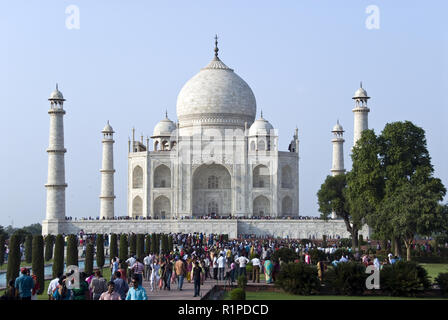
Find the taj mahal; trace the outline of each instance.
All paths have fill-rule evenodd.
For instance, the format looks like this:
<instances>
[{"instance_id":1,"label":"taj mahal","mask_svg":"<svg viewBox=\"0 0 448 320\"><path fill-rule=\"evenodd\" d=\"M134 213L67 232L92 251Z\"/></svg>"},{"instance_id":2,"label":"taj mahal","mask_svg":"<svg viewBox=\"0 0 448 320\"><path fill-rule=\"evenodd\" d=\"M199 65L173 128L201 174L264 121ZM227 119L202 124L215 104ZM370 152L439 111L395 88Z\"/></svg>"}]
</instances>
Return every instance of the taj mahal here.
<instances>
[{"instance_id":1,"label":"taj mahal","mask_svg":"<svg viewBox=\"0 0 448 320\"><path fill-rule=\"evenodd\" d=\"M317 219L300 219L299 208L299 137L298 128L292 129L288 150L279 150L278 131L257 109L255 96L249 85L219 58L217 36L215 40L214 58L186 83L178 94L176 107L177 122L170 120L168 114L155 126L151 137L136 139L134 127L128 143L127 219L116 219L114 211L114 131L109 121L102 131L103 158L101 171L100 213L97 220L67 220L65 214L65 154L63 117L65 113L63 96L58 87L50 94L50 132L48 152L48 168L46 217L42 224L43 234L76 233L82 230L87 233L113 233L192 232L223 233L233 237L240 235L252 235L296 238L349 237L344 221L338 219L334 216L328 221ZM362 131L368 128L368 95L362 85L354 94L354 144L360 137ZM344 131L338 121L332 130L333 159L330 173L336 175L345 172L343 155ZM359 232L365 237L369 236L368 225Z\"/></svg>"}]
</instances>

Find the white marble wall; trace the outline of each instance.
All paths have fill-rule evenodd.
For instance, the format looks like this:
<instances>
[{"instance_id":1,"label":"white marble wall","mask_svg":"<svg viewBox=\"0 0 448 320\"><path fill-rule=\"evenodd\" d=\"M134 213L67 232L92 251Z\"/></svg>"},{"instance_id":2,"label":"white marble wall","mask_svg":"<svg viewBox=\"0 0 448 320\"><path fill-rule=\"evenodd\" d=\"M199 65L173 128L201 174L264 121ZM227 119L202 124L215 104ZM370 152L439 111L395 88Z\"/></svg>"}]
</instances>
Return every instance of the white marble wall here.
<instances>
[{"instance_id":1,"label":"white marble wall","mask_svg":"<svg viewBox=\"0 0 448 320\"><path fill-rule=\"evenodd\" d=\"M241 234L255 234L259 236L287 237L297 239L309 238L322 239L323 235L334 237L348 238L350 236L342 220L327 221L319 220L117 220L67 221L49 221L45 220L43 223L43 234L72 233L78 233L81 229L88 233L159 233L180 232L184 233L197 232L228 234L230 238L234 238ZM368 227L364 226L360 233L366 238L370 236Z\"/></svg>"}]
</instances>

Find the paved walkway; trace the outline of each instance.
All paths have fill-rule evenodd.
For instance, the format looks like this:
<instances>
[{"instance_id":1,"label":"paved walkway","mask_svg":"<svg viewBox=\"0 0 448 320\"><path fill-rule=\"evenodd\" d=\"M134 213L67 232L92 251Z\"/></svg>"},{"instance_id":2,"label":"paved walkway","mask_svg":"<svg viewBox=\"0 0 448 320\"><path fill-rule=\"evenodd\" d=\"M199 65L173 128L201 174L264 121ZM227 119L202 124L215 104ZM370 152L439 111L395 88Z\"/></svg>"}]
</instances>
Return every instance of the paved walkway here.
<instances>
[{"instance_id":1,"label":"paved walkway","mask_svg":"<svg viewBox=\"0 0 448 320\"><path fill-rule=\"evenodd\" d=\"M193 280L190 284L185 278L184 281L182 291L177 290L177 282L171 285L171 290L159 290L158 288L151 292L149 281L143 281L143 286L146 290L149 300L199 300L210 290L216 285L219 284L224 285L225 281L219 281L207 279L204 283L200 288L200 297L194 297L194 285Z\"/></svg>"}]
</instances>

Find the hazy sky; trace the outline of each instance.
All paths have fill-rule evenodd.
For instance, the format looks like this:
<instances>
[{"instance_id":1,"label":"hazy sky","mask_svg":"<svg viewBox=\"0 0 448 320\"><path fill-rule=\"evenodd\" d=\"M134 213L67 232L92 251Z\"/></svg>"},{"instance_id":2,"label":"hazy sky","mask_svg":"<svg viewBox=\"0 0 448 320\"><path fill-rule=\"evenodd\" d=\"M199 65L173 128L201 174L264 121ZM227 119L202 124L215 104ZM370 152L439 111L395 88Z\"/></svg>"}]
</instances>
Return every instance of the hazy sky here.
<instances>
[{"instance_id":1,"label":"hazy sky","mask_svg":"<svg viewBox=\"0 0 448 320\"><path fill-rule=\"evenodd\" d=\"M346 132L344 149L346 168L351 169L350 149L353 142L353 96L361 80L370 97L369 127L381 132L387 122L409 120L425 129L435 174L448 187L447 112L448 77L447 58L447 22L448 6L446 1L346 1L236 1L99 1L61 0L19 1L1 1L0 8L0 198L0 225L21 226L43 221L45 214L48 134L49 128L48 97L57 82L66 99L64 116L66 155L66 214L79 217L99 215L101 151L101 131L108 119L115 130L115 173L116 215L126 215L127 191L127 140L134 125L138 134L151 135L155 124L164 117L165 108L172 120L177 120L175 107L178 93L185 83L212 59L215 33L219 35L220 58L250 85L257 99L257 115L262 107L265 116L279 130L280 149L286 151L297 124L300 138L300 215L318 215L316 192L331 170L331 130L338 118ZM374 4L379 11L379 28L367 29L366 24L377 27L365 9ZM71 4L79 8L79 29L70 29L76 22L66 10Z\"/></svg>"}]
</instances>

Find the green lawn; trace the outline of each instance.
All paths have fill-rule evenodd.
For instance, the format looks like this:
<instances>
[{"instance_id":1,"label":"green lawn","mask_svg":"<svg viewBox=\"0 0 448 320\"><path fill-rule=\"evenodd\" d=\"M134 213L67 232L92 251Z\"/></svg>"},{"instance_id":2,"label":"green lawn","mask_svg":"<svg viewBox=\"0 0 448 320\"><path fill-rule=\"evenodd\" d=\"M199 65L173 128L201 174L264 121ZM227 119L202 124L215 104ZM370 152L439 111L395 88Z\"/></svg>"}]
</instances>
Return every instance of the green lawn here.
<instances>
[{"instance_id":1,"label":"green lawn","mask_svg":"<svg viewBox=\"0 0 448 320\"><path fill-rule=\"evenodd\" d=\"M28 263L24 261L22 261L20 265L20 267L30 267L31 269L31 263ZM6 271L7 269L7 263L4 264L0 266L0 271ZM51 261L44 261L45 265L50 264L54 263L53 262L53 259L49 260Z\"/></svg>"},{"instance_id":2,"label":"green lawn","mask_svg":"<svg viewBox=\"0 0 448 320\"><path fill-rule=\"evenodd\" d=\"M434 282L435 278L437 277L439 273L448 273L448 264L432 264L422 263L419 265L422 265L427 271L431 281Z\"/></svg>"},{"instance_id":3,"label":"green lawn","mask_svg":"<svg viewBox=\"0 0 448 320\"><path fill-rule=\"evenodd\" d=\"M440 298L414 298L398 297L380 296L376 297L358 296L306 296L294 295L286 293L280 292L246 292L246 300L447 300ZM224 300L229 300L229 298L226 294Z\"/></svg>"}]
</instances>

